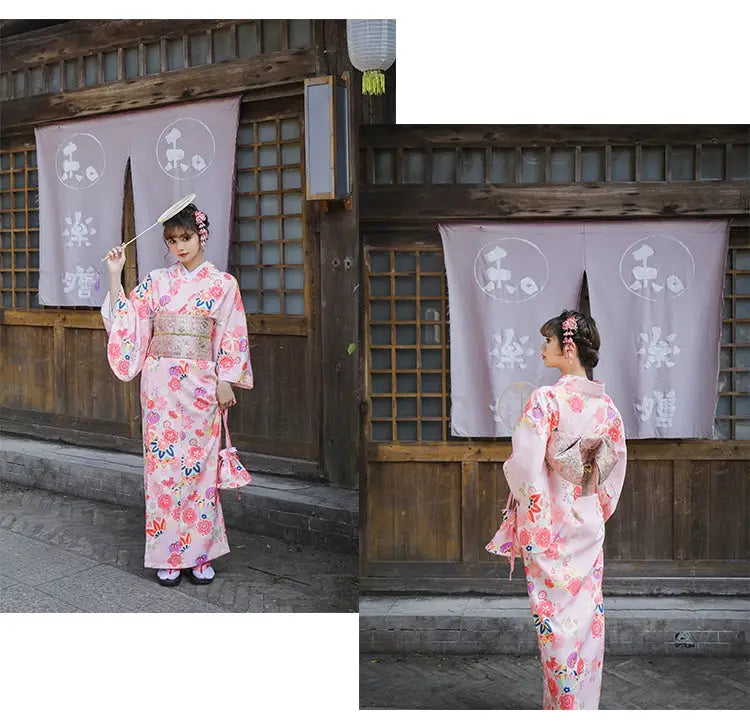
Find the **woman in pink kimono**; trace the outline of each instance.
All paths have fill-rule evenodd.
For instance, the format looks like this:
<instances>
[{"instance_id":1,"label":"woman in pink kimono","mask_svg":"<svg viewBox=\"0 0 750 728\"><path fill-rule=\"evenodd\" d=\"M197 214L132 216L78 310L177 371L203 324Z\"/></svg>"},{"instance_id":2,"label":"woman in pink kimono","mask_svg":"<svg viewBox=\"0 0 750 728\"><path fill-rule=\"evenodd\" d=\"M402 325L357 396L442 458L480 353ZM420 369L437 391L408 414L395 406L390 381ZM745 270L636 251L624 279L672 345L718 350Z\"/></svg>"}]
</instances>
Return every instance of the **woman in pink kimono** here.
<instances>
[{"instance_id":1,"label":"woman in pink kimono","mask_svg":"<svg viewBox=\"0 0 750 728\"><path fill-rule=\"evenodd\" d=\"M600 339L594 320L580 312L566 311L542 325L542 356L545 366L558 368L562 375L556 385L540 387L532 393L512 437L512 454L504 465L504 473L516 502L516 548L522 552L531 607L539 643L543 673L543 708L548 709L598 709L604 652L604 613L602 593L604 523L615 511L626 473L626 445L621 415L599 381L591 381L591 372L598 362ZM507 553L509 545L492 542L486 548L495 553Z\"/></svg>"},{"instance_id":2,"label":"woman in pink kimono","mask_svg":"<svg viewBox=\"0 0 750 728\"><path fill-rule=\"evenodd\" d=\"M178 585L184 568L194 583L209 584L215 576L211 561L230 551L216 485L221 434L221 411L236 404L231 384L251 390L253 383L245 315L236 278L220 271L204 257L209 225L206 215L192 204L163 224L166 246L179 260L169 267L152 271L128 297L120 286L125 257L122 247L113 248L107 255L111 289L101 309L108 336L108 361L117 378L129 382L140 372L145 479L146 519L145 567L157 569L157 580L166 587Z\"/></svg>"}]
</instances>

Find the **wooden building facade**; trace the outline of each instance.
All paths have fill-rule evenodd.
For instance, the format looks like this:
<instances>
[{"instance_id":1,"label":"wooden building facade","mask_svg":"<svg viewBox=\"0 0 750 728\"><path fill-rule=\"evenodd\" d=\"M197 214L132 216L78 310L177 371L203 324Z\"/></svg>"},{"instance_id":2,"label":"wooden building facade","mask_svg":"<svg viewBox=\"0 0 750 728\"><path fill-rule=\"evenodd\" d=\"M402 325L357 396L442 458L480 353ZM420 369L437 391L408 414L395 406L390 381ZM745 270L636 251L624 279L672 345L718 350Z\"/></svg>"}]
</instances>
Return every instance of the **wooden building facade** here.
<instances>
[{"instance_id":1,"label":"wooden building facade","mask_svg":"<svg viewBox=\"0 0 750 728\"><path fill-rule=\"evenodd\" d=\"M41 307L38 302L39 241L38 176L34 139L34 126L231 95L242 94L237 144L231 271L239 281L250 331L256 389L237 391L238 404L229 416L234 439L251 469L303 475L345 487L357 487L359 434L358 362L348 345L357 339L359 300L358 212L356 179L351 209L332 204L323 215L321 204L305 202L304 80L314 76L351 73L353 89L362 77L348 63L345 20L106 20L30 24L35 21L1 21L0 30L0 426L2 432L136 453L141 451L138 379L125 386L113 377L106 360L106 336L98 309ZM359 122L394 122L395 75L388 73L389 96L365 102L359 93L351 93L351 158L356 158ZM133 198L129 173L124 181L123 240L133 236ZM147 271L136 271L135 246L129 246L124 284L129 291Z\"/></svg>"},{"instance_id":2,"label":"wooden building facade","mask_svg":"<svg viewBox=\"0 0 750 728\"><path fill-rule=\"evenodd\" d=\"M450 436L449 304L438 224L445 221L673 219L723 217L732 218L724 300L716 441L630 440L627 479L618 510L607 528L605 589L615 594L748 594L750 582L750 126L561 127L521 126L371 126L362 129L360 143L360 227L365 295L362 319L365 344L361 378L366 397L363 419L364 486L361 497L361 587L364 592L479 593L526 593L525 579L516 577L509 584L507 561L488 554L483 548L496 529L508 492L501 465L510 453L510 440L470 440ZM580 306L588 307L585 283Z\"/></svg>"},{"instance_id":3,"label":"wooden building facade","mask_svg":"<svg viewBox=\"0 0 750 728\"><path fill-rule=\"evenodd\" d=\"M239 390L230 420L234 438L250 469L305 475L346 487L361 487L360 573L364 591L524 593L523 578L507 582L507 565L484 551L507 493L501 467L510 450L509 441L457 439L450 435L449 305L438 225L442 221L731 217L732 221L724 303L716 441L630 441L626 487L606 540L607 588L611 593L749 593L750 575L750 128L743 126L574 127L514 126L395 126L395 66L388 72L386 97L364 100L359 91L359 75L349 64L344 20L231 20L131 21L69 21L36 29L0 22L0 422L1 432L137 453L141 450L138 380L125 385L114 379L106 361L104 329L97 309L40 307L36 298L39 264L38 180L33 129L39 125L241 93L243 98L238 132L231 270L240 283L252 339L256 390ZM351 73L352 204L305 202L303 81L316 75ZM132 189L126 177L123 240L134 234ZM125 273L128 289L140 278L131 245Z\"/></svg>"}]
</instances>

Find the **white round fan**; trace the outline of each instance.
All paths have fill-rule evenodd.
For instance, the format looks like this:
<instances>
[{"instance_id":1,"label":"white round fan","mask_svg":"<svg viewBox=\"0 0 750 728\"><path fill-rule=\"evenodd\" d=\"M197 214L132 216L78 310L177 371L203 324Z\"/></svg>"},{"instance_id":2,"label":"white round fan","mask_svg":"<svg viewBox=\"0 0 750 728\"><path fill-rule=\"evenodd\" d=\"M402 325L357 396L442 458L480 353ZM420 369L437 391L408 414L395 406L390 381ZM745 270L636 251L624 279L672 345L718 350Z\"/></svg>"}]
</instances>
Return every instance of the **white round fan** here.
<instances>
[{"instance_id":1,"label":"white round fan","mask_svg":"<svg viewBox=\"0 0 750 728\"><path fill-rule=\"evenodd\" d=\"M497 408L497 413L501 421L508 429L513 430L523 414L524 409L529 398L536 388L536 386L526 381L518 381L510 384L499 396L496 404Z\"/></svg>"},{"instance_id":2,"label":"white round fan","mask_svg":"<svg viewBox=\"0 0 750 728\"><path fill-rule=\"evenodd\" d=\"M122 245L122 249L124 252L125 247L157 225L166 221L182 210L194 200L197 195L194 193L190 193L169 207L158 217L156 222L144 230L139 233L133 238ZM107 256L100 261L102 262L107 261Z\"/></svg>"}]
</instances>

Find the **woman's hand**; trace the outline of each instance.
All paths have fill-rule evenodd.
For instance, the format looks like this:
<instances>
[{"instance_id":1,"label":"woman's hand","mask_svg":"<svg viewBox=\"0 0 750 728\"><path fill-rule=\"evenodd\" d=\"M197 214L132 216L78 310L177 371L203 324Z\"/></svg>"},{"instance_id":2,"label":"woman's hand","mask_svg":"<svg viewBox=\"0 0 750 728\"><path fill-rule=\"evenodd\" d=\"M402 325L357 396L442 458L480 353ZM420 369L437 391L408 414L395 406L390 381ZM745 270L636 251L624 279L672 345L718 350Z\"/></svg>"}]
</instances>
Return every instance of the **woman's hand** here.
<instances>
[{"instance_id":1,"label":"woman's hand","mask_svg":"<svg viewBox=\"0 0 750 728\"><path fill-rule=\"evenodd\" d=\"M228 382L220 380L217 385L217 397L218 405L221 410L224 410L236 404L236 399L231 386Z\"/></svg>"},{"instance_id":2,"label":"woman's hand","mask_svg":"<svg viewBox=\"0 0 750 728\"><path fill-rule=\"evenodd\" d=\"M123 246L118 246L111 249L106 256L107 261L107 265L110 275L119 275L121 272L125 264L125 256Z\"/></svg>"}]
</instances>

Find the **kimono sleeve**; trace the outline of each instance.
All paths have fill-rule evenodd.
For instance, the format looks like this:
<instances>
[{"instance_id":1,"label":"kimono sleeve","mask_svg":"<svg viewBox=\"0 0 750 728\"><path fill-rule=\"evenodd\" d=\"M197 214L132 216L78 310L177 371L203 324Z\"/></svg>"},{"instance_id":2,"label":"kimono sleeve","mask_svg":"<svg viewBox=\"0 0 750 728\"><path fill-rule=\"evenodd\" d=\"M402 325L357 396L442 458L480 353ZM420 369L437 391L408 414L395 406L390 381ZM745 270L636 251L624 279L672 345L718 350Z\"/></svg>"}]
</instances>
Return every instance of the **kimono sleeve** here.
<instances>
[{"instance_id":1,"label":"kimono sleeve","mask_svg":"<svg viewBox=\"0 0 750 728\"><path fill-rule=\"evenodd\" d=\"M107 353L110 366L115 375L123 381L130 381L140 372L147 356L152 334L153 300L153 282L150 273L140 285L135 288L127 298L121 287L113 312L110 306L109 292L102 306L101 312L105 327L108 333L108 346Z\"/></svg>"},{"instance_id":2,"label":"kimono sleeve","mask_svg":"<svg viewBox=\"0 0 750 728\"><path fill-rule=\"evenodd\" d=\"M216 354L218 379L246 389L252 389L254 385L252 368L250 358L247 324L241 295L236 279L227 273L226 278L227 289L217 310L214 333L214 347L218 347Z\"/></svg>"},{"instance_id":3,"label":"kimono sleeve","mask_svg":"<svg viewBox=\"0 0 750 728\"><path fill-rule=\"evenodd\" d=\"M616 463L605 480L597 487L597 493L602 509L605 522L610 518L616 509L624 485L627 463L627 450L624 429L621 423L621 419L618 412L614 429L610 427L609 434L614 443L618 459Z\"/></svg>"},{"instance_id":4,"label":"kimono sleeve","mask_svg":"<svg viewBox=\"0 0 750 728\"><path fill-rule=\"evenodd\" d=\"M552 526L552 504L545 456L552 422L559 413L556 400L550 391L540 388L535 391L528 400L524 413L513 433L512 440L512 454L504 464L503 469L508 484L517 502L517 525L520 547L527 552L542 552L548 549L555 537Z\"/></svg>"}]
</instances>

